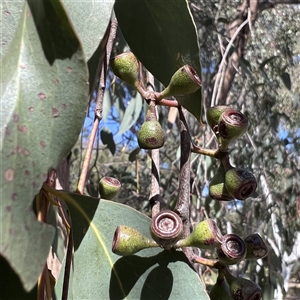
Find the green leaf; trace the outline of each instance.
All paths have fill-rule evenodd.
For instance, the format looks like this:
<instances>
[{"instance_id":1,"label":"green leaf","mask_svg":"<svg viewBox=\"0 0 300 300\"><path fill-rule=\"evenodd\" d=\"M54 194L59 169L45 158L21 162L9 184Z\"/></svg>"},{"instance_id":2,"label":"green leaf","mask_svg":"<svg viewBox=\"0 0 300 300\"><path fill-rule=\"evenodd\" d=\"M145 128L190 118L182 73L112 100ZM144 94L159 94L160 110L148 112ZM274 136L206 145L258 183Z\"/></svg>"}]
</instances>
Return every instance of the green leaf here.
<instances>
[{"instance_id":1,"label":"green leaf","mask_svg":"<svg viewBox=\"0 0 300 300\"><path fill-rule=\"evenodd\" d=\"M285 86L288 90L291 90L291 79L289 73L285 72L282 72L280 76Z\"/></svg>"},{"instance_id":2,"label":"green leaf","mask_svg":"<svg viewBox=\"0 0 300 300\"><path fill-rule=\"evenodd\" d=\"M172 76L182 65L187 64L191 65L197 72L201 79L201 67L199 59L199 48L195 25L186 0L169 0L159 1L141 0L137 1L125 0L116 0L115 7L115 12L122 32L128 44L133 52L147 69L162 83L167 86ZM178 97L178 101L200 121L202 100L200 89L196 93L183 97Z\"/></svg>"},{"instance_id":3,"label":"green leaf","mask_svg":"<svg viewBox=\"0 0 300 300\"><path fill-rule=\"evenodd\" d=\"M103 100L103 108L102 112L103 120L106 121L108 117L110 110L111 112L112 103L112 99L110 93L108 89L106 89L104 93Z\"/></svg>"},{"instance_id":4,"label":"green leaf","mask_svg":"<svg viewBox=\"0 0 300 300\"><path fill-rule=\"evenodd\" d=\"M30 290L35 284L44 266L55 231L53 226L38 222L32 208L32 201L47 176L47 172L50 167L56 168L68 154L77 140L84 120L88 97L87 70L80 45L59 2L40 1L30 3L31 10L25 1L22 9L22 15L12 41L1 62L0 68L5 77L1 77L1 84L0 145L2 161L0 169L2 179L0 183L1 197L0 211L1 229L1 253L19 276L26 290ZM56 34L44 36L43 28L36 26L39 22L43 17L42 24L58 29ZM57 51L46 51L44 46L50 44L50 39ZM62 52L60 47L67 44L71 45Z\"/></svg>"},{"instance_id":5,"label":"green leaf","mask_svg":"<svg viewBox=\"0 0 300 300\"><path fill-rule=\"evenodd\" d=\"M68 203L73 223L75 247L74 260L74 267L70 278L68 299L188 299L210 300L196 272L192 269L184 255L181 251L164 251L159 248L154 248L143 250L132 256L122 257L115 255L111 250L112 242L115 230L118 225L126 225L137 229L144 235L150 238L149 227L150 219L137 211L124 205L109 201L90 198L78 195L70 195L74 201ZM56 299L61 299L63 275L62 271L55 288ZM78 205L92 221L91 226L78 210Z\"/></svg>"},{"instance_id":6,"label":"green leaf","mask_svg":"<svg viewBox=\"0 0 300 300\"><path fill-rule=\"evenodd\" d=\"M136 160L136 157L139 153L141 149L138 147L139 148L135 148L134 151L133 149L129 155L129 158L128 158L130 162L132 162Z\"/></svg>"},{"instance_id":7,"label":"green leaf","mask_svg":"<svg viewBox=\"0 0 300 300\"><path fill-rule=\"evenodd\" d=\"M63 4L68 15L79 37L82 44L86 59L88 59L92 56L105 34L106 29L111 17L112 9L114 4L114 0L105 1L91 0L87 1L75 0L62 0Z\"/></svg>"},{"instance_id":8,"label":"green leaf","mask_svg":"<svg viewBox=\"0 0 300 300\"><path fill-rule=\"evenodd\" d=\"M138 93L137 92L136 96L131 99L129 104L126 109L118 132L118 135L122 135L124 133L133 126L139 117L142 110L143 104L143 100L140 94Z\"/></svg>"},{"instance_id":9,"label":"green leaf","mask_svg":"<svg viewBox=\"0 0 300 300\"><path fill-rule=\"evenodd\" d=\"M8 50L12 41L18 26L19 21L22 16L22 9L24 4L24 0L16 0L14 1L1 1L1 20L0 24L1 40L0 55L0 59L2 59L5 54Z\"/></svg>"},{"instance_id":10,"label":"green leaf","mask_svg":"<svg viewBox=\"0 0 300 300\"><path fill-rule=\"evenodd\" d=\"M109 149L113 156L116 150L116 146L113 137L113 135L108 128L103 128L105 129L102 129L100 134L101 138L103 144L108 146Z\"/></svg>"}]
</instances>

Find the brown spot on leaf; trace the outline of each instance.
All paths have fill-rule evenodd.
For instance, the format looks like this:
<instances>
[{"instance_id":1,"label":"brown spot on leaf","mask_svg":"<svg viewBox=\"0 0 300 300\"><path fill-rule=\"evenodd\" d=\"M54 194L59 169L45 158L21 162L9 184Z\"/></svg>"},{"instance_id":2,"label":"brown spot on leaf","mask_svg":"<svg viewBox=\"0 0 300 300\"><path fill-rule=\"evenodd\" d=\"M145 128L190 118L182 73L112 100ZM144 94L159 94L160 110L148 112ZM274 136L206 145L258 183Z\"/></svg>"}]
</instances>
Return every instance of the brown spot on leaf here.
<instances>
[{"instance_id":1,"label":"brown spot on leaf","mask_svg":"<svg viewBox=\"0 0 300 300\"><path fill-rule=\"evenodd\" d=\"M54 118L58 117L59 115L59 110L56 108L52 108L52 113Z\"/></svg>"},{"instance_id":2,"label":"brown spot on leaf","mask_svg":"<svg viewBox=\"0 0 300 300\"><path fill-rule=\"evenodd\" d=\"M7 212L11 212L11 206L7 206L6 209Z\"/></svg>"},{"instance_id":3,"label":"brown spot on leaf","mask_svg":"<svg viewBox=\"0 0 300 300\"><path fill-rule=\"evenodd\" d=\"M24 125L18 125L17 127L18 131L25 133L28 131L26 126Z\"/></svg>"},{"instance_id":4,"label":"brown spot on leaf","mask_svg":"<svg viewBox=\"0 0 300 300\"><path fill-rule=\"evenodd\" d=\"M66 109L67 105L63 103L63 104L60 105L63 107L61 108Z\"/></svg>"},{"instance_id":5,"label":"brown spot on leaf","mask_svg":"<svg viewBox=\"0 0 300 300\"><path fill-rule=\"evenodd\" d=\"M11 200L14 200L12 201L16 200L17 194L18 193L12 193L11 196Z\"/></svg>"},{"instance_id":6,"label":"brown spot on leaf","mask_svg":"<svg viewBox=\"0 0 300 300\"><path fill-rule=\"evenodd\" d=\"M60 83L60 82L57 78L55 81L55 84L59 85Z\"/></svg>"},{"instance_id":7,"label":"brown spot on leaf","mask_svg":"<svg viewBox=\"0 0 300 300\"><path fill-rule=\"evenodd\" d=\"M32 112L34 111L34 107L29 107L29 111Z\"/></svg>"},{"instance_id":8,"label":"brown spot on leaf","mask_svg":"<svg viewBox=\"0 0 300 300\"><path fill-rule=\"evenodd\" d=\"M71 67L67 67L67 72L70 73L72 72L72 68Z\"/></svg>"},{"instance_id":9,"label":"brown spot on leaf","mask_svg":"<svg viewBox=\"0 0 300 300\"><path fill-rule=\"evenodd\" d=\"M30 153L31 152L27 149L24 149L23 152L25 156L28 156Z\"/></svg>"},{"instance_id":10,"label":"brown spot on leaf","mask_svg":"<svg viewBox=\"0 0 300 300\"><path fill-rule=\"evenodd\" d=\"M13 115L13 120L16 124L19 120L19 115L15 113Z\"/></svg>"},{"instance_id":11,"label":"brown spot on leaf","mask_svg":"<svg viewBox=\"0 0 300 300\"><path fill-rule=\"evenodd\" d=\"M25 225L25 230L28 231L29 231L29 226L27 225Z\"/></svg>"},{"instance_id":12,"label":"brown spot on leaf","mask_svg":"<svg viewBox=\"0 0 300 300\"><path fill-rule=\"evenodd\" d=\"M25 69L25 65L21 63L20 65L19 65L21 69Z\"/></svg>"},{"instance_id":13,"label":"brown spot on leaf","mask_svg":"<svg viewBox=\"0 0 300 300\"><path fill-rule=\"evenodd\" d=\"M5 129L5 133L6 135L10 135L10 133L11 133L9 128L7 126Z\"/></svg>"},{"instance_id":14,"label":"brown spot on leaf","mask_svg":"<svg viewBox=\"0 0 300 300\"><path fill-rule=\"evenodd\" d=\"M42 100L46 99L46 95L45 94L41 92L41 93L38 94L38 97Z\"/></svg>"},{"instance_id":15,"label":"brown spot on leaf","mask_svg":"<svg viewBox=\"0 0 300 300\"><path fill-rule=\"evenodd\" d=\"M6 170L4 176L5 174L5 179L10 182L11 181L15 180L14 179L14 170L11 168L10 168Z\"/></svg>"},{"instance_id":16,"label":"brown spot on leaf","mask_svg":"<svg viewBox=\"0 0 300 300\"><path fill-rule=\"evenodd\" d=\"M47 144L43 141L40 141L41 148L42 146L44 148L46 145Z\"/></svg>"},{"instance_id":17,"label":"brown spot on leaf","mask_svg":"<svg viewBox=\"0 0 300 300\"><path fill-rule=\"evenodd\" d=\"M23 151L23 149L19 146L17 146L16 151L17 149L17 153L22 153Z\"/></svg>"},{"instance_id":18,"label":"brown spot on leaf","mask_svg":"<svg viewBox=\"0 0 300 300\"><path fill-rule=\"evenodd\" d=\"M29 170L25 170L25 175L28 175L26 176L30 175L30 171Z\"/></svg>"}]
</instances>

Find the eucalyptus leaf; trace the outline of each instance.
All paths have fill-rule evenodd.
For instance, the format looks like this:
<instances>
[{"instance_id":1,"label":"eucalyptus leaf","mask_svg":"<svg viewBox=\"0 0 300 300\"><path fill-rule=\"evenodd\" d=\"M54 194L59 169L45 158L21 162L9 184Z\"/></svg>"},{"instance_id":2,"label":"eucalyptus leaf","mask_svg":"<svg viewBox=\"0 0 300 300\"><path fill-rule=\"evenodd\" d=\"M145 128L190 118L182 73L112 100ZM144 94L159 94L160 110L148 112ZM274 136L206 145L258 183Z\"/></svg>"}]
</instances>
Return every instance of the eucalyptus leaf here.
<instances>
[{"instance_id":1,"label":"eucalyptus leaf","mask_svg":"<svg viewBox=\"0 0 300 300\"><path fill-rule=\"evenodd\" d=\"M182 251L164 251L159 248L154 248L142 250L134 255L121 257L111 252L111 248L115 229L120 225L126 225L137 229L145 236L151 239L149 231L150 219L137 211L127 206L106 200L100 200L78 195L68 194L73 200L68 203L73 223L75 247L74 262L70 277L68 299L193 299L210 300L198 276L189 264ZM55 287L56 299L61 299L63 271ZM88 219L93 220L89 225Z\"/></svg>"},{"instance_id":2,"label":"eucalyptus leaf","mask_svg":"<svg viewBox=\"0 0 300 300\"><path fill-rule=\"evenodd\" d=\"M93 54L97 48L101 41L104 35L111 16L112 11L114 3L114 0L103 1L93 0L86 1L78 0L61 0L77 33L79 37L82 44L86 59L89 59Z\"/></svg>"},{"instance_id":3,"label":"eucalyptus leaf","mask_svg":"<svg viewBox=\"0 0 300 300\"><path fill-rule=\"evenodd\" d=\"M77 140L84 120L88 96L88 76L87 69L80 44L59 1L54 4L50 1L30 2L23 2L21 17L12 40L1 62L0 69L5 76L1 77L1 86L0 145L2 161L0 171L3 179L0 183L1 194L0 215L2 237L0 251L18 275L27 291L34 287L43 268L55 233L53 226L38 222L32 207L32 202L46 178L49 167L56 168L69 153ZM51 27L58 31L45 34L45 29ZM46 49L50 42L56 45L52 50ZM16 12L16 20L20 13Z\"/></svg>"},{"instance_id":4,"label":"eucalyptus leaf","mask_svg":"<svg viewBox=\"0 0 300 300\"><path fill-rule=\"evenodd\" d=\"M146 68L162 83L167 86L173 74L183 65L188 64L193 67L201 79L201 67L199 57L199 47L195 25L186 0L169 0L159 1L141 0L137 1L125 0L116 0L114 8L121 30L126 40L132 51ZM201 89L190 95L183 97L177 97L180 104L193 114L199 121L201 114L202 97Z\"/></svg>"},{"instance_id":5,"label":"eucalyptus leaf","mask_svg":"<svg viewBox=\"0 0 300 300\"><path fill-rule=\"evenodd\" d=\"M137 92L136 96L131 99L129 104L126 109L117 135L121 135L131 128L136 122L139 117L142 110L143 104L143 100L140 94L138 93Z\"/></svg>"}]
</instances>

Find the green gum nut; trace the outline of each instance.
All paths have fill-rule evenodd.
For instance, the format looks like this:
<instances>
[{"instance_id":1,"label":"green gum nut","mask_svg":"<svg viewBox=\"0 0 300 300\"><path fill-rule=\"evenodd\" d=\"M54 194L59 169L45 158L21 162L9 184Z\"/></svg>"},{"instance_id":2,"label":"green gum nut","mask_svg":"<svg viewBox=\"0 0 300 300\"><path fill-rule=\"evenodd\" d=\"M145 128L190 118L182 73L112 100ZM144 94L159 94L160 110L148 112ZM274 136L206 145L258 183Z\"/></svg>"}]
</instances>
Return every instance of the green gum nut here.
<instances>
[{"instance_id":1,"label":"green gum nut","mask_svg":"<svg viewBox=\"0 0 300 300\"><path fill-rule=\"evenodd\" d=\"M184 66L177 70L172 77L169 84L160 94L158 98L158 100L160 100L167 97L174 96L179 96L193 93L197 91L201 86L201 80L194 68L189 65L184 65Z\"/></svg>"},{"instance_id":2,"label":"green gum nut","mask_svg":"<svg viewBox=\"0 0 300 300\"><path fill-rule=\"evenodd\" d=\"M157 243L153 240L147 238L143 235L137 230L128 226L122 225L117 227L115 231L112 246L112 252L118 255L122 256L126 256L131 255L141 250L148 248L154 247L158 247Z\"/></svg>"},{"instance_id":3,"label":"green gum nut","mask_svg":"<svg viewBox=\"0 0 300 300\"><path fill-rule=\"evenodd\" d=\"M145 149L156 149L161 148L164 144L164 132L160 124L157 120L152 120L150 121L145 121L142 125L138 134L138 143L140 148Z\"/></svg>"},{"instance_id":4,"label":"green gum nut","mask_svg":"<svg viewBox=\"0 0 300 300\"><path fill-rule=\"evenodd\" d=\"M248 118L243 114L242 113L231 108L226 108L223 112L220 117L218 125L218 134L219 144L222 150L223 151L228 149L229 144L236 140L246 132L248 128Z\"/></svg>"},{"instance_id":5,"label":"green gum nut","mask_svg":"<svg viewBox=\"0 0 300 300\"><path fill-rule=\"evenodd\" d=\"M194 229L192 233L187 237L177 242L177 243L174 248L191 247L197 247L203 249L212 249L221 245L222 238L223 238L220 230L217 225L215 221L211 219L205 219L197 224Z\"/></svg>"},{"instance_id":6,"label":"green gum nut","mask_svg":"<svg viewBox=\"0 0 300 300\"><path fill-rule=\"evenodd\" d=\"M226 234L228 235L224 235L222 242L221 247L217 248L217 252L218 260L225 265L231 265L236 264L240 262L245 258L246 254L246 246L242 238L235 234Z\"/></svg>"},{"instance_id":7,"label":"green gum nut","mask_svg":"<svg viewBox=\"0 0 300 300\"><path fill-rule=\"evenodd\" d=\"M250 280L244 278L238 277L233 276L226 267L225 269L222 269L222 273L223 272L229 286L232 299L251 300L260 300L262 297L262 291L260 287L254 282Z\"/></svg>"},{"instance_id":8,"label":"green gum nut","mask_svg":"<svg viewBox=\"0 0 300 300\"><path fill-rule=\"evenodd\" d=\"M219 120L222 114L226 109L231 108L228 106L213 106L215 107L211 107L206 110L206 119L209 126L214 130L215 127L219 124Z\"/></svg>"},{"instance_id":9,"label":"green gum nut","mask_svg":"<svg viewBox=\"0 0 300 300\"><path fill-rule=\"evenodd\" d=\"M101 198L105 199L110 200L116 197L117 197L121 190L121 183L116 179L112 177L103 177L99 182L99 191Z\"/></svg>"},{"instance_id":10,"label":"green gum nut","mask_svg":"<svg viewBox=\"0 0 300 300\"><path fill-rule=\"evenodd\" d=\"M236 199L240 200L244 200L251 196L254 191L255 191L257 187L257 183L256 179L253 174L249 171L244 169L238 168L233 168L229 170L228 170L225 175L225 185L230 195L231 195Z\"/></svg>"},{"instance_id":11,"label":"green gum nut","mask_svg":"<svg viewBox=\"0 0 300 300\"><path fill-rule=\"evenodd\" d=\"M232 300L230 290L225 278L223 274L219 272L216 283L215 284L212 288L209 294L210 299L213 300Z\"/></svg>"},{"instance_id":12,"label":"green gum nut","mask_svg":"<svg viewBox=\"0 0 300 300\"><path fill-rule=\"evenodd\" d=\"M268 254L268 248L263 240L259 234L255 233L248 236L244 239L244 241L246 245L247 253L245 259L253 260L257 260L264 257Z\"/></svg>"},{"instance_id":13,"label":"green gum nut","mask_svg":"<svg viewBox=\"0 0 300 300\"><path fill-rule=\"evenodd\" d=\"M115 75L138 90L141 88L141 83L139 79L139 62L138 60L132 52L126 52L119 55L118 55L110 60L110 65Z\"/></svg>"},{"instance_id":14,"label":"green gum nut","mask_svg":"<svg viewBox=\"0 0 300 300\"><path fill-rule=\"evenodd\" d=\"M150 227L150 233L153 239L163 248L169 250L174 246L176 242L182 238L183 232L183 224L181 218L174 212L170 210L165 210L155 215L151 222Z\"/></svg>"},{"instance_id":15,"label":"green gum nut","mask_svg":"<svg viewBox=\"0 0 300 300\"><path fill-rule=\"evenodd\" d=\"M231 195L230 195L225 185L225 170L222 164L218 168L216 173L212 179L209 184L209 194L212 199L223 201L230 201L234 199L235 198Z\"/></svg>"}]
</instances>

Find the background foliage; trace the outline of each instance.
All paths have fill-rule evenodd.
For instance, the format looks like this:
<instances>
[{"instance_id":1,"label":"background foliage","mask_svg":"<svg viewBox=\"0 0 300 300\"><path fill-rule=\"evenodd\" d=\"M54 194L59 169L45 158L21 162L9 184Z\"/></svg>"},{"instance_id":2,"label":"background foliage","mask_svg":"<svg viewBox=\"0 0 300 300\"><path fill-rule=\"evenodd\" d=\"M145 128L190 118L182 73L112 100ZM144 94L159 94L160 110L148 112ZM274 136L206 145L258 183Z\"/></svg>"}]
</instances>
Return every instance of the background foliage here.
<instances>
[{"instance_id":1,"label":"background foliage","mask_svg":"<svg viewBox=\"0 0 300 300\"><path fill-rule=\"evenodd\" d=\"M151 6L152 1L139 1L150 10L131 6L133 1L116 1L116 15L121 9L120 26L114 44L112 56L132 48L158 80L155 87L160 91L176 69L174 56L178 51L185 61L191 62L200 71L199 59L189 54L197 52L199 42L203 88L202 93L203 111L197 110L205 125L200 124L191 113L189 120L189 127L195 144L215 147L211 132L205 124L204 112L206 107L226 103L243 112L248 116L251 125L248 134L242 137L232 148L231 157L234 165L251 169L259 180L259 187L254 197L244 202L219 203L209 198L207 190L208 183L214 174L217 164L210 157L192 155L191 172L191 220L193 224L204 218L204 209L210 217L216 218L224 233L232 231L243 236L258 231L267 241L271 254L257 263L241 263L232 271L258 281L264 290L264 299L296 299L299 289L300 226L299 222L300 204L300 147L299 110L300 46L299 42L300 14L299 5L288 5L290 1L212 1L178 1L179 6L175 6L176 1L166 1L174 13L165 13L162 7ZM53 217L55 227L37 222L32 206L32 200L39 191L50 167L56 167L73 147L70 162L70 191L76 191L84 154L94 117L93 84L96 62L102 59L107 40L107 28L115 1L39 1L27 1L2 2L1 93L1 222L2 226L1 251L1 266L10 272L6 282L2 280L1 297L14 293L17 283L23 299L29 296L22 286L28 291L35 286L51 244L54 253L62 263L65 236L58 226L60 219ZM140 96L130 87L120 81L108 69L103 107L103 117L95 143L85 193L98 198L97 184L102 176L114 176L122 182L122 192L116 201L150 215L149 186L151 172L149 153L138 149L136 135L144 119L145 106ZM166 133L165 146L160 150L161 170L161 199L163 208L173 208L178 195L179 141L176 110L160 107L159 118ZM153 15L167 18L159 25L169 29L169 43L162 43L153 27ZM214 269L198 269L207 286L214 284L216 276ZM233 41L223 65L222 58L231 39L240 24L248 18L248 22ZM171 60L163 69L161 59L164 49ZM88 98L88 72L90 83L90 106L83 126ZM199 40L194 41L190 34L195 29L190 13L194 18ZM146 46L152 54L150 61L143 59ZM137 22L125 22L139 10ZM221 85L217 80L219 66L223 66ZM148 33L142 20L152 24ZM16 282L15 272L21 278L21 282ZM176 22L177 13L184 21ZM50 45L56 45L56 51L51 51ZM174 47L183 47L173 54ZM104 211L109 210L109 204L105 205ZM189 19L187 27L181 25ZM146 40L138 39L142 35Z\"/></svg>"}]
</instances>

